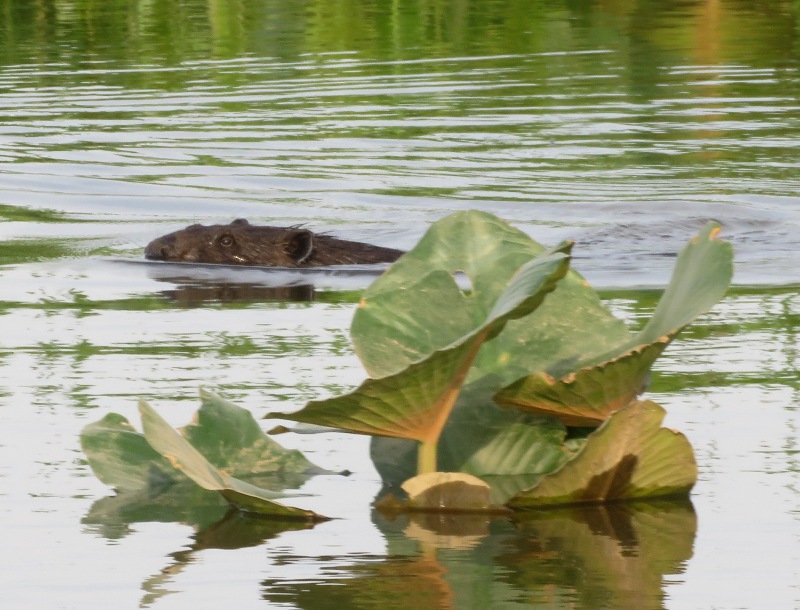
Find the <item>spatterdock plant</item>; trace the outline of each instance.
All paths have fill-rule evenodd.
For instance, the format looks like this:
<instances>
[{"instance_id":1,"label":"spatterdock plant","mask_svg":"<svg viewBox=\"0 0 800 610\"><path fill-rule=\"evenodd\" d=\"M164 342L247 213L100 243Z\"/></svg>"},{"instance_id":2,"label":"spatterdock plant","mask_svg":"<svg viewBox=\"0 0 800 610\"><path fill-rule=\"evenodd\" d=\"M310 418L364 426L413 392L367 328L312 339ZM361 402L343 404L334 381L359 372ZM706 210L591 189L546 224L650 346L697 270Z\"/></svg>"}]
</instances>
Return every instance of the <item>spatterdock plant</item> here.
<instances>
[{"instance_id":1,"label":"spatterdock plant","mask_svg":"<svg viewBox=\"0 0 800 610\"><path fill-rule=\"evenodd\" d=\"M313 401L297 413L270 415L367 434L419 441L417 474L435 471L437 443L448 446L447 467L494 480L513 475L547 475L602 441L606 447L620 426L609 422L599 434L565 445L566 425L597 426L620 410L619 420L645 411L635 400L656 357L686 324L718 302L729 285L732 267L730 246L716 238L720 228L711 222L680 255L670 284L651 321L635 336L603 306L594 290L574 271L565 272L556 255L569 251L565 245L550 252L521 232L487 213L472 211L454 214L434 224L415 248L400 259L365 292L354 317L352 332L355 349L371 377L352 393L322 401ZM630 485L576 487L574 496L587 501L677 493L691 489L697 473L690 467L661 480L647 480L645 489ZM603 473L631 478L656 455L645 448L616 469L609 466ZM669 460L669 450L682 454L674 463L695 463L688 443L679 442L658 457ZM494 395L498 403L549 417L502 416L491 400ZM652 424L660 408L655 405L647 411ZM460 290L457 276L466 276L467 290ZM504 500L515 493L514 485L499 495ZM460 408L470 413L470 418L457 417ZM375 446L390 447L377 438Z\"/></svg>"},{"instance_id":2,"label":"spatterdock plant","mask_svg":"<svg viewBox=\"0 0 800 610\"><path fill-rule=\"evenodd\" d=\"M363 295L353 322L352 334L356 350L371 377L352 393L322 401L313 401L300 411L288 415L273 413L267 415L362 433L419 441L418 472L435 472L437 442L478 353L485 342L496 337L511 320L524 317L536 309L567 272L571 244L564 243L550 252L495 217L479 212L456 213L433 225L418 244L377 280ZM469 284L468 293L459 287L457 276L463 274Z\"/></svg>"}]
</instances>

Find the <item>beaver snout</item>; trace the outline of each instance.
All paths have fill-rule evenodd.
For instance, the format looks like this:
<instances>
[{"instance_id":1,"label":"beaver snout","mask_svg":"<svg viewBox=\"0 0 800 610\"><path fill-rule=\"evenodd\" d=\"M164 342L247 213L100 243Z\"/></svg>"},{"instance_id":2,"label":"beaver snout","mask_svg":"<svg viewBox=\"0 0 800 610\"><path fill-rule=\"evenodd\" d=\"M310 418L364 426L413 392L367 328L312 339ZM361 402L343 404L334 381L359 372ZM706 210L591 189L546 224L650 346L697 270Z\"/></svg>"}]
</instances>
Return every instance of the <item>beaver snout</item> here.
<instances>
[{"instance_id":1,"label":"beaver snout","mask_svg":"<svg viewBox=\"0 0 800 610\"><path fill-rule=\"evenodd\" d=\"M152 241L146 246L144 255L147 260L158 260L165 261L170 259L170 255L171 249L164 238L159 238Z\"/></svg>"}]
</instances>

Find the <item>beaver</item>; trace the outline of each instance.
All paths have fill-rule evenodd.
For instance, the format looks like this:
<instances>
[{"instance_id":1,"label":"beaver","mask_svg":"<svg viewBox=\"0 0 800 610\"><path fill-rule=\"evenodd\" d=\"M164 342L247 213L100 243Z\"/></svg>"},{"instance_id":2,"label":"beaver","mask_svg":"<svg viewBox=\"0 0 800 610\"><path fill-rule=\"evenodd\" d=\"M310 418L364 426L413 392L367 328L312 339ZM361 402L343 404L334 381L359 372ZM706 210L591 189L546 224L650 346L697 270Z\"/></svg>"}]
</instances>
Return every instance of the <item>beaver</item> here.
<instances>
[{"instance_id":1,"label":"beaver","mask_svg":"<svg viewBox=\"0 0 800 610\"><path fill-rule=\"evenodd\" d=\"M299 226L281 227L251 225L246 219L237 219L227 225L213 225L207 226L196 224L153 240L145 247L145 259L184 262L291 267L305 267L350 264L368 264L393 262L405 252L400 250L340 239L328 235L315 233Z\"/></svg>"}]
</instances>

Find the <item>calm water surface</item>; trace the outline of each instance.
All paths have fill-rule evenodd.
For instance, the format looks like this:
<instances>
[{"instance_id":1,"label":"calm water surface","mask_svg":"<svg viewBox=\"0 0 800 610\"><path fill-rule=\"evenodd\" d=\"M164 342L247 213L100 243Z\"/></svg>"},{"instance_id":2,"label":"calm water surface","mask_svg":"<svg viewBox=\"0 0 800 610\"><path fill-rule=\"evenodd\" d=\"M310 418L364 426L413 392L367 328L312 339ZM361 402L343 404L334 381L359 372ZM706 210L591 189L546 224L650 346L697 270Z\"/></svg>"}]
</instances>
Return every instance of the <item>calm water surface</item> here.
<instances>
[{"instance_id":1,"label":"calm water surface","mask_svg":"<svg viewBox=\"0 0 800 610\"><path fill-rule=\"evenodd\" d=\"M636 608L712 609L800 607L799 325L800 321L800 6L791 1L443 2L153 1L7 0L0 9L0 540L0 591L8 608L327 608ZM138 259L149 239L192 222L250 221L295 224L400 248L410 248L433 220L468 207L492 211L548 245L566 237L577 240L575 266L600 288L612 309L635 326L648 318L681 245L708 219L720 220L736 249L736 285L726 300L686 331L658 362L648 396L668 408L668 425L687 433L695 449L701 474L690 505L656 504L586 512L556 511L516 524L501 520L386 521L369 508L381 482L368 457L368 438L280 436L326 468L353 470L350 478L316 477L291 502L339 518L308 530L225 516L225 507L127 506L91 474L77 440L82 427L113 410L137 423L136 398L144 395L176 426L187 422L197 407L197 386L206 385L260 415L351 388L364 377L347 338L354 305L369 277L325 274L303 289L298 277L249 271L178 273L164 266L121 264L117 258Z\"/></svg>"}]
</instances>

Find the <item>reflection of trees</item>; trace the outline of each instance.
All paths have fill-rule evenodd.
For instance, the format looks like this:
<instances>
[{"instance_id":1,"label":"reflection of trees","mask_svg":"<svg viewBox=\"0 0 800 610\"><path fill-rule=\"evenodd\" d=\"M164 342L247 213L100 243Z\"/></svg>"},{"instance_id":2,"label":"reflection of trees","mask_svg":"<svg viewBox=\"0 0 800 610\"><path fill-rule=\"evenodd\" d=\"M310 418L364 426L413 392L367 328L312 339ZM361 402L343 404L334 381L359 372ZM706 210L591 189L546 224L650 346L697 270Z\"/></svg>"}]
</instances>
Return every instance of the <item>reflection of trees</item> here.
<instances>
[{"instance_id":1,"label":"reflection of trees","mask_svg":"<svg viewBox=\"0 0 800 610\"><path fill-rule=\"evenodd\" d=\"M567 1L560 3L524 0L497 2L489 0L426 0L410 3L388 3L377 0L306 0L297 4L272 0L129 0L125 2L95 2L87 0L5 0L0 11L0 40L4 63L53 60L90 57L126 59L138 63L174 63L203 56L228 58L247 52L282 58L308 53L357 51L374 58L399 58L529 52L564 49L571 43L573 28L600 47L613 40L617 44L622 33L630 37L632 46L671 52L690 47L696 60L704 63L731 62L744 39L747 50L772 57L777 53L791 53L796 35L796 8L790 0L765 0L755 5L744 0L605 0L596 3ZM631 61L642 55L632 48ZM755 19L764 27L752 27Z\"/></svg>"}]
</instances>

